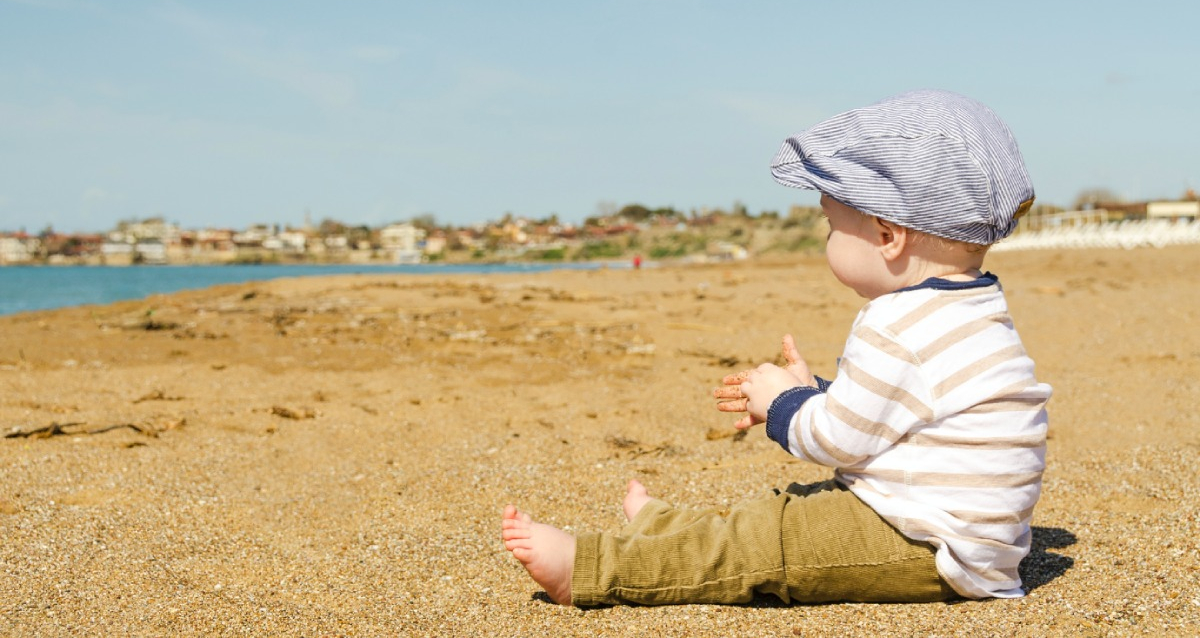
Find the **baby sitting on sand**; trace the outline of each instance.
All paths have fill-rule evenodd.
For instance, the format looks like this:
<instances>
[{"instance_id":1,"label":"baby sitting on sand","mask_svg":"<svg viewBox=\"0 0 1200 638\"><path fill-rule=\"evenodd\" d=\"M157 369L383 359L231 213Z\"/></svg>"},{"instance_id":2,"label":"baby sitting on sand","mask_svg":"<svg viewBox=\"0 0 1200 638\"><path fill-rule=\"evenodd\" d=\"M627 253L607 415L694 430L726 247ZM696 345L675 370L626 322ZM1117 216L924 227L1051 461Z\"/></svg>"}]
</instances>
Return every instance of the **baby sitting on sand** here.
<instances>
[{"instance_id":1,"label":"baby sitting on sand","mask_svg":"<svg viewBox=\"0 0 1200 638\"><path fill-rule=\"evenodd\" d=\"M734 426L744 429L764 422L766 434L793 455L834 469L834 479L738 504L727 513L674 507L651 497L638 481L630 481L623 505L628 524L618 533L571 533L537 522L510 504L503 513L502 534L505 546L556 603L573 605L743 603L758 593L771 593L786 602L924 602L950 599L1023 596L1017 565L1030 552L1032 512L1041 492L1050 387L1038 381L1011 320L998 278L981 270L988 247L1011 233L1035 196L1015 140L1003 122L987 106L945 91L916 91L838 115L786 140L772 166L773 177L785 186L817 190L830 227L826 257L835 278L868 300L852 325L834 381L813 377L789 335L782 338L786 368L767 363L729 378L714 393L721 411L747 412Z\"/></svg>"}]
</instances>

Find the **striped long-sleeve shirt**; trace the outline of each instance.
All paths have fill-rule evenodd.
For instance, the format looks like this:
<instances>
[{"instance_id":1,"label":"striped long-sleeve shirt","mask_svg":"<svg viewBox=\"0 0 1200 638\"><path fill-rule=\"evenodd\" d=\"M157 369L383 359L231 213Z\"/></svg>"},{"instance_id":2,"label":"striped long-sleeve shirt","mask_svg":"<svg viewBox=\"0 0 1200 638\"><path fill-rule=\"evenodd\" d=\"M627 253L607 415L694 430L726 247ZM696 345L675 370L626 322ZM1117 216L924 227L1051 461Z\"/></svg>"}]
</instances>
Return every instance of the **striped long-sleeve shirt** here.
<instances>
[{"instance_id":1,"label":"striped long-sleeve shirt","mask_svg":"<svg viewBox=\"0 0 1200 638\"><path fill-rule=\"evenodd\" d=\"M990 273L970 283L935 279L874 299L861 310L849 335L835 380L821 388L793 388L775 400L768 415L767 434L794 455L835 469L835 477L907 537L934 544L939 572L960 594L973 598L1023 596L1017 564L1030 552L1032 511L1040 495L1047 427L1045 406L1052 389L1034 378L1034 367L1013 326L999 282Z\"/></svg>"}]
</instances>

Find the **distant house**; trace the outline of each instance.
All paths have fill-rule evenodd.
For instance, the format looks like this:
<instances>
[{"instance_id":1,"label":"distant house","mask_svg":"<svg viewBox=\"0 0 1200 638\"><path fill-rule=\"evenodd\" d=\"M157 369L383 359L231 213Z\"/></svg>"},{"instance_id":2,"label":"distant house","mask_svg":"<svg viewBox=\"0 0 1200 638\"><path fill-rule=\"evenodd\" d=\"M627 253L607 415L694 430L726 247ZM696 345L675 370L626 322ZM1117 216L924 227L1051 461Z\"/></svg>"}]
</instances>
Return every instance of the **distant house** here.
<instances>
[{"instance_id":1,"label":"distant house","mask_svg":"<svg viewBox=\"0 0 1200 638\"><path fill-rule=\"evenodd\" d=\"M284 252L295 254L303 254L306 250L307 243L308 239L307 234L301 231L288 230L283 232L279 233L277 237Z\"/></svg>"},{"instance_id":2,"label":"distant house","mask_svg":"<svg viewBox=\"0 0 1200 638\"><path fill-rule=\"evenodd\" d=\"M0 235L0 265L28 263L36 257L40 249L40 239L23 233Z\"/></svg>"},{"instance_id":3,"label":"distant house","mask_svg":"<svg viewBox=\"0 0 1200 638\"><path fill-rule=\"evenodd\" d=\"M323 243L328 251L346 252L349 248L349 243L348 238L344 235L332 235L324 238Z\"/></svg>"},{"instance_id":4,"label":"distant house","mask_svg":"<svg viewBox=\"0 0 1200 638\"><path fill-rule=\"evenodd\" d=\"M135 255L135 259L143 263L150 264L163 264L167 263L167 244L158 239L145 239L137 242L133 247L133 251Z\"/></svg>"},{"instance_id":5,"label":"distant house","mask_svg":"<svg viewBox=\"0 0 1200 638\"><path fill-rule=\"evenodd\" d=\"M426 232L409 223L400 223L387 226L380 231L380 245L394 263L418 263L422 260L421 251Z\"/></svg>"},{"instance_id":6,"label":"distant house","mask_svg":"<svg viewBox=\"0 0 1200 638\"><path fill-rule=\"evenodd\" d=\"M114 231L107 235L100 248L102 263L109 265L128 265L132 263L134 258L134 252L135 240L128 239L124 232Z\"/></svg>"},{"instance_id":7,"label":"distant house","mask_svg":"<svg viewBox=\"0 0 1200 638\"><path fill-rule=\"evenodd\" d=\"M207 228L195 232L193 236L194 245L199 247L203 250L224 251L231 250L234 245L233 237L235 232L230 229L219 229Z\"/></svg>"},{"instance_id":8,"label":"distant house","mask_svg":"<svg viewBox=\"0 0 1200 638\"><path fill-rule=\"evenodd\" d=\"M118 223L117 229L110 234L110 238L114 238L113 235L120 234L125 242L135 244L141 241L152 240L167 245L179 245L181 241L181 230L177 225L167 222L163 217L155 217L143 220L129 220Z\"/></svg>"},{"instance_id":9,"label":"distant house","mask_svg":"<svg viewBox=\"0 0 1200 638\"><path fill-rule=\"evenodd\" d=\"M1200 201L1158 201L1146 203L1146 217L1150 219L1195 219L1200 218Z\"/></svg>"},{"instance_id":10,"label":"distant house","mask_svg":"<svg viewBox=\"0 0 1200 638\"><path fill-rule=\"evenodd\" d=\"M231 240L239 247L263 247L265 241L273 236L272 229L265 225L261 224L257 224L249 227L242 231L234 233Z\"/></svg>"},{"instance_id":11,"label":"distant house","mask_svg":"<svg viewBox=\"0 0 1200 638\"><path fill-rule=\"evenodd\" d=\"M426 237L424 244L423 252L427 255L439 255L446 251L448 240L444 231L438 230L431 235Z\"/></svg>"},{"instance_id":12,"label":"distant house","mask_svg":"<svg viewBox=\"0 0 1200 638\"><path fill-rule=\"evenodd\" d=\"M226 263L236 258L236 246L233 240L234 233L232 229L208 228L200 230L181 232L181 242L178 250L168 246L167 255L168 261L172 263Z\"/></svg>"}]
</instances>

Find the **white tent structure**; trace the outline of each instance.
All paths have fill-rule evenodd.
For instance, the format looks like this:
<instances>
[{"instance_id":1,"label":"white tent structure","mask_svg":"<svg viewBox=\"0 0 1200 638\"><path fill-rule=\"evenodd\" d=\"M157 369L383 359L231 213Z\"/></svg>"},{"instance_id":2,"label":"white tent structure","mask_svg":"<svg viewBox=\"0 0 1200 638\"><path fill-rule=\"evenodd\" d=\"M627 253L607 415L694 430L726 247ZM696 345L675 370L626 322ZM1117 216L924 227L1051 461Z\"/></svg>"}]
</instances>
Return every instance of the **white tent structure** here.
<instances>
[{"instance_id":1,"label":"white tent structure","mask_svg":"<svg viewBox=\"0 0 1200 638\"><path fill-rule=\"evenodd\" d=\"M1181 244L1200 244L1200 220L1190 219L1145 219L1103 223L1088 223L1068 226L1048 227L1015 234L993 246L992 250L1004 251L1017 250L1080 248L1102 247L1113 248L1159 247Z\"/></svg>"}]
</instances>

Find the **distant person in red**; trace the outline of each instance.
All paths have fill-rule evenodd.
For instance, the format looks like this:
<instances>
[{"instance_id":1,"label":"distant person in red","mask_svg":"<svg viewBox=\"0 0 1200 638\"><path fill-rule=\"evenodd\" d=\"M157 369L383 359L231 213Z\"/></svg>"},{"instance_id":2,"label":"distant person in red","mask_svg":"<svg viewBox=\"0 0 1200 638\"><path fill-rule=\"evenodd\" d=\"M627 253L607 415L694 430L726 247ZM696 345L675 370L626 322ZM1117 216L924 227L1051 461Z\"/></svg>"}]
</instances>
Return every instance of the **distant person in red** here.
<instances>
[{"instance_id":1,"label":"distant person in red","mask_svg":"<svg viewBox=\"0 0 1200 638\"><path fill-rule=\"evenodd\" d=\"M640 269L641 264L642 260L641 255L635 254L632 261L634 269Z\"/></svg>"}]
</instances>

